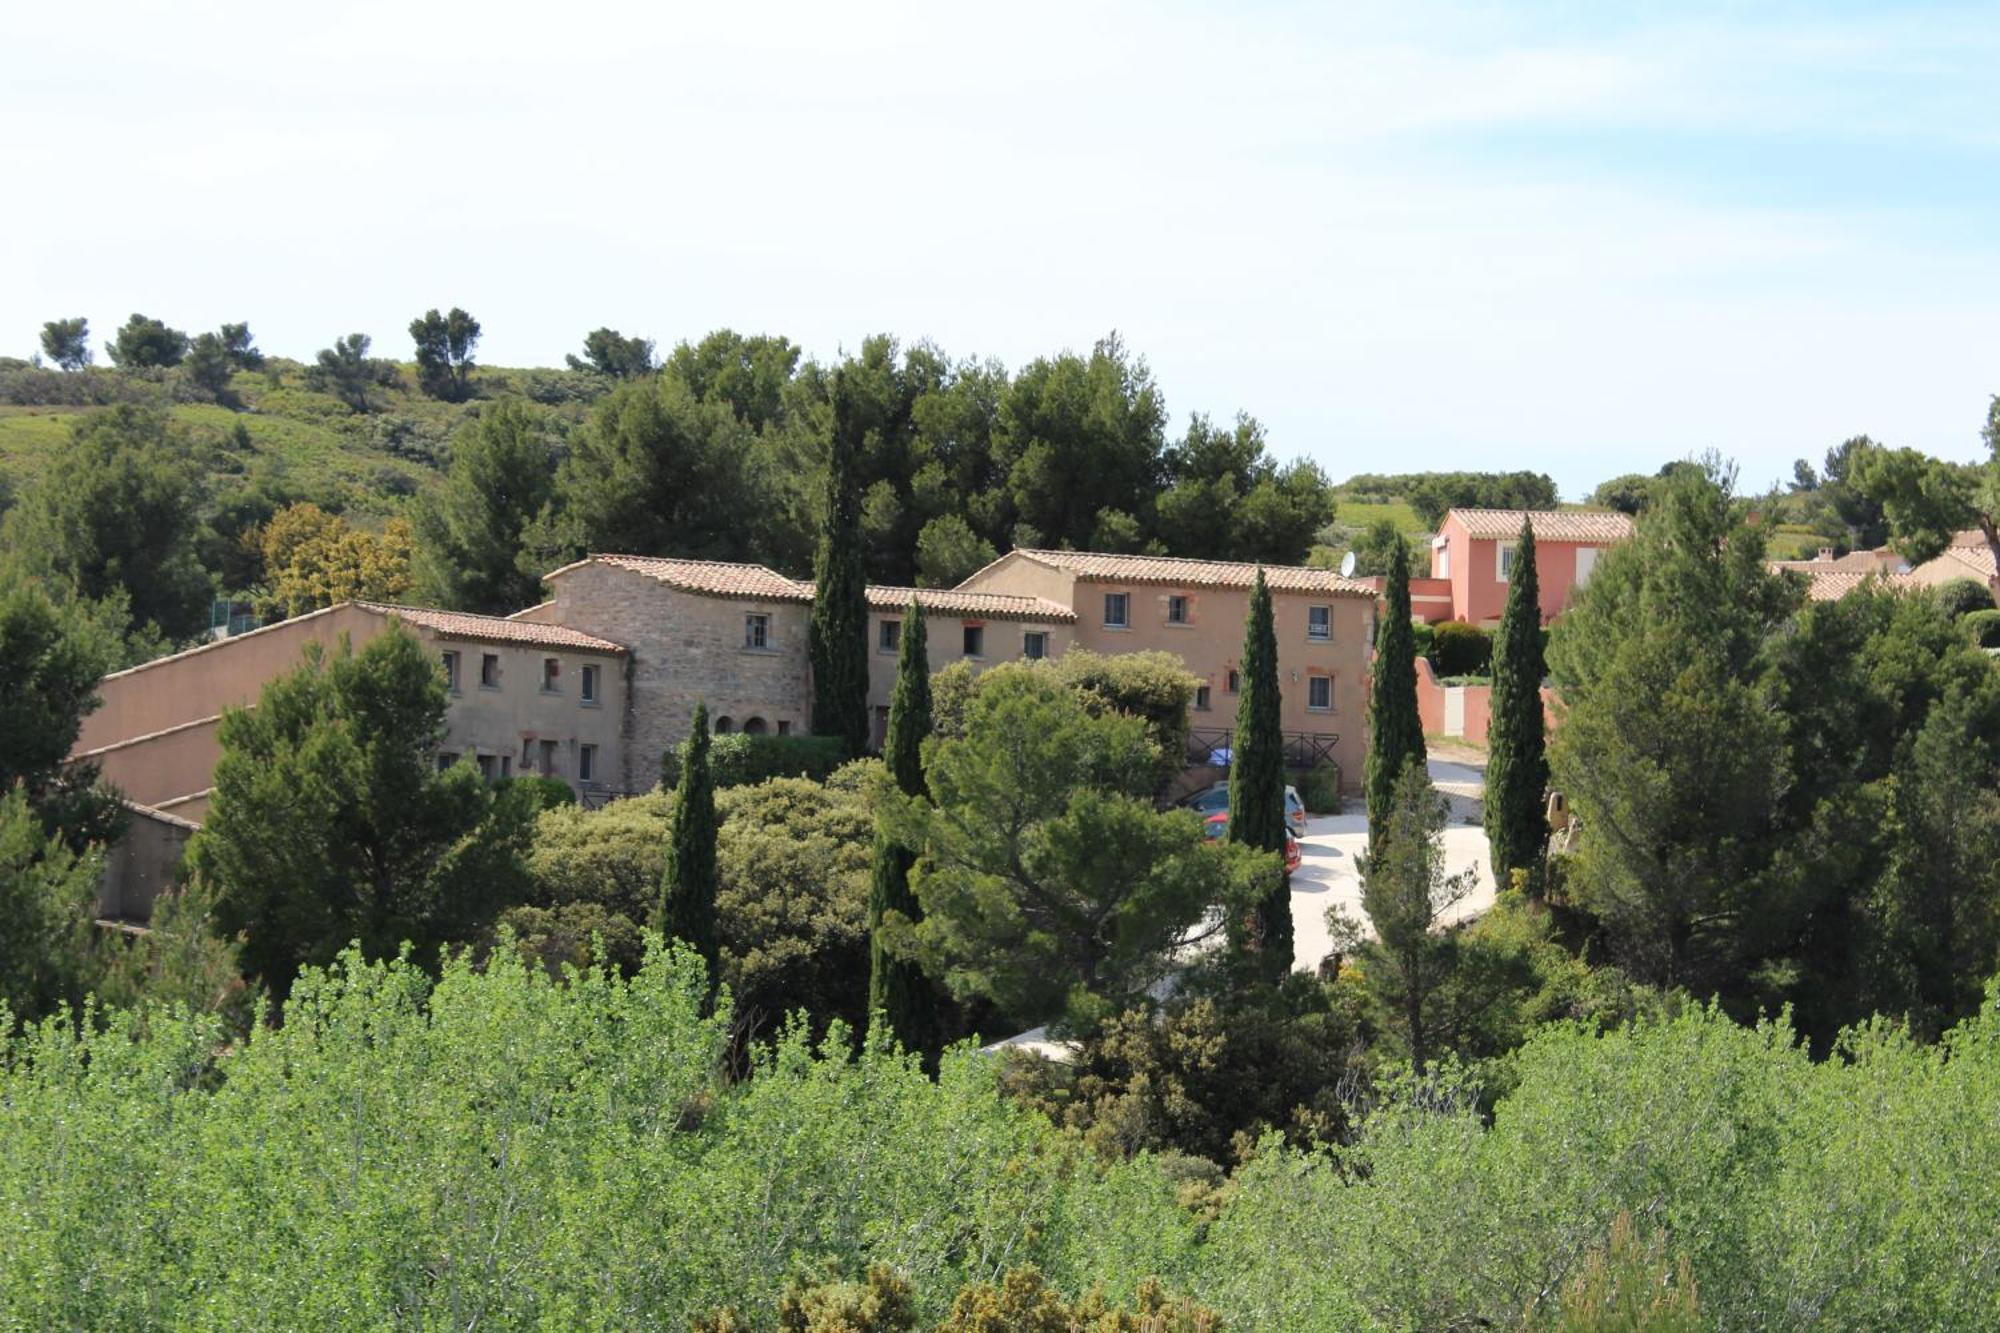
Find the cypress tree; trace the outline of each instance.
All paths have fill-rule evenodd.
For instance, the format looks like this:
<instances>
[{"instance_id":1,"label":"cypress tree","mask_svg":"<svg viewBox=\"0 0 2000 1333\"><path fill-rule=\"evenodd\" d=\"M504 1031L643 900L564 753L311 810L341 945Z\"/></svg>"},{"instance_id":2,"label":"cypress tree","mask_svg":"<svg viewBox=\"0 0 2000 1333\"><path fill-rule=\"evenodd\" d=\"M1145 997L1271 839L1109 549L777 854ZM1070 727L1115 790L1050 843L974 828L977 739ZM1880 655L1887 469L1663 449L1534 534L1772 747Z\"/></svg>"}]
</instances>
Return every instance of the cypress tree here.
<instances>
[{"instance_id":1,"label":"cypress tree","mask_svg":"<svg viewBox=\"0 0 2000 1333\"><path fill-rule=\"evenodd\" d=\"M1410 763L1425 764L1427 753L1416 697L1415 647L1411 621L1407 542L1399 532L1390 551L1385 594L1386 605L1378 628L1372 673L1369 715L1370 734L1364 773L1364 786L1370 833L1370 855L1375 854L1378 831L1386 825L1398 780Z\"/></svg>"},{"instance_id":2,"label":"cypress tree","mask_svg":"<svg viewBox=\"0 0 2000 1333\"><path fill-rule=\"evenodd\" d=\"M1539 870L1546 832L1544 804L1549 777L1540 686L1544 675L1536 550L1530 522L1524 518L1511 573L1508 595L1495 643L1492 671L1492 707L1489 719L1484 819L1496 883L1506 886L1514 869L1526 870L1531 891L1540 887Z\"/></svg>"},{"instance_id":3,"label":"cypress tree","mask_svg":"<svg viewBox=\"0 0 2000 1333\"><path fill-rule=\"evenodd\" d=\"M719 931L717 916L717 820L709 758L710 736L706 703L697 703L692 730L680 753L680 777L670 815L660 917L662 933L669 939L679 939L695 948L708 966L711 993L718 983Z\"/></svg>"},{"instance_id":4,"label":"cypress tree","mask_svg":"<svg viewBox=\"0 0 2000 1333\"><path fill-rule=\"evenodd\" d=\"M934 1066L943 1045L942 998L916 962L890 949L882 927L887 913L896 912L913 925L922 919L922 910L908 882L916 852L888 836L886 820L878 820L868 912L870 955L869 1010L907 1050L921 1053ZM883 756L892 782L904 796L921 799L927 796L920 745L932 730L932 704L927 652L927 633L922 610L913 597L904 620Z\"/></svg>"},{"instance_id":5,"label":"cypress tree","mask_svg":"<svg viewBox=\"0 0 2000 1333\"><path fill-rule=\"evenodd\" d=\"M1241 668L1242 684L1231 751L1228 838L1233 842L1282 854L1286 844L1285 777L1276 636L1271 596L1260 565L1251 592ZM1276 983L1291 971L1294 949L1288 874L1283 874L1254 910L1240 946L1256 975Z\"/></svg>"},{"instance_id":6,"label":"cypress tree","mask_svg":"<svg viewBox=\"0 0 2000 1333\"><path fill-rule=\"evenodd\" d=\"M809 647L813 679L813 729L816 734L840 737L852 755L863 753L868 737L868 684L866 579L858 475L862 422L844 373L836 373L832 381L833 427L823 518L815 559L815 593L810 620Z\"/></svg>"}]
</instances>

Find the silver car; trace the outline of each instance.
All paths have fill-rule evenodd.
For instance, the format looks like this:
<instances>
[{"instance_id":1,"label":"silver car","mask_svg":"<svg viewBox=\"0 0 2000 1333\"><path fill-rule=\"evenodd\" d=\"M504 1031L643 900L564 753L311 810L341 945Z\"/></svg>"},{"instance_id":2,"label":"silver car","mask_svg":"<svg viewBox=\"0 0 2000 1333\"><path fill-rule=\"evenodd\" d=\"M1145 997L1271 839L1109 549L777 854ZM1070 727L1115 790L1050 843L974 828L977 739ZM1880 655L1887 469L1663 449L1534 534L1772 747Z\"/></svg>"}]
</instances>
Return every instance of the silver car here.
<instances>
[{"instance_id":1,"label":"silver car","mask_svg":"<svg viewBox=\"0 0 2000 1333\"><path fill-rule=\"evenodd\" d=\"M1229 802L1228 792L1229 784L1224 780L1186 799L1182 805L1205 815L1227 810ZM1294 837L1305 837L1307 816L1303 803L1295 787L1288 784L1285 789L1286 824Z\"/></svg>"}]
</instances>

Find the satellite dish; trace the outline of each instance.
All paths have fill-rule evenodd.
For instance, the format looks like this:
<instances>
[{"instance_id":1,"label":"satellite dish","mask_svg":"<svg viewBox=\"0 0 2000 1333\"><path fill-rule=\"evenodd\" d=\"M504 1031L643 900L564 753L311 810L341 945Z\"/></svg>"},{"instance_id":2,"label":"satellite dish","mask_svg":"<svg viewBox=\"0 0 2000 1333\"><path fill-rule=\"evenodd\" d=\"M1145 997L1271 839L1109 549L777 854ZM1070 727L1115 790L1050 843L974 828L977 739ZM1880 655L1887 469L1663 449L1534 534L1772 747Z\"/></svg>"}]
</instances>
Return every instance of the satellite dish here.
<instances>
[{"instance_id":1,"label":"satellite dish","mask_svg":"<svg viewBox=\"0 0 2000 1333\"><path fill-rule=\"evenodd\" d=\"M1356 553L1350 549L1343 557L1339 569L1339 574L1343 577L1352 577L1356 564Z\"/></svg>"}]
</instances>

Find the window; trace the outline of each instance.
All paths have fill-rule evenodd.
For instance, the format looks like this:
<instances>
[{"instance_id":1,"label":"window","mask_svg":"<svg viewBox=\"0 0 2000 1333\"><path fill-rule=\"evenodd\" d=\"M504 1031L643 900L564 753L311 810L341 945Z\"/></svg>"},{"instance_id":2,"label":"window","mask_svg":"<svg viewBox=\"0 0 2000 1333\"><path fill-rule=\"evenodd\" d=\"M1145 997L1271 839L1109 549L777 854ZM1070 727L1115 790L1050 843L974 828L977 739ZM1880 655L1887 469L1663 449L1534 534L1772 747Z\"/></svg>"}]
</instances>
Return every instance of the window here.
<instances>
[{"instance_id":1,"label":"window","mask_svg":"<svg viewBox=\"0 0 2000 1333\"><path fill-rule=\"evenodd\" d=\"M780 736L787 736L791 734L791 721L782 719L777 722L777 734Z\"/></svg>"},{"instance_id":2,"label":"window","mask_svg":"<svg viewBox=\"0 0 2000 1333\"><path fill-rule=\"evenodd\" d=\"M1497 545L1497 573L1498 581L1504 583L1510 581L1516 550L1516 543L1508 542Z\"/></svg>"},{"instance_id":3,"label":"window","mask_svg":"<svg viewBox=\"0 0 2000 1333\"><path fill-rule=\"evenodd\" d=\"M556 773L559 742L545 739L539 742L540 771L545 775L552 775Z\"/></svg>"},{"instance_id":4,"label":"window","mask_svg":"<svg viewBox=\"0 0 2000 1333\"><path fill-rule=\"evenodd\" d=\"M767 650L769 646L769 615L761 613L752 613L745 616L745 648L751 650Z\"/></svg>"},{"instance_id":5,"label":"window","mask_svg":"<svg viewBox=\"0 0 2000 1333\"><path fill-rule=\"evenodd\" d=\"M1436 554L1434 578L1447 579L1451 577L1450 560L1450 549L1448 545L1438 548Z\"/></svg>"},{"instance_id":6,"label":"window","mask_svg":"<svg viewBox=\"0 0 2000 1333\"><path fill-rule=\"evenodd\" d=\"M481 754L476 757L476 762L482 778L489 782L493 780L495 776L494 756L486 754Z\"/></svg>"},{"instance_id":7,"label":"window","mask_svg":"<svg viewBox=\"0 0 2000 1333\"><path fill-rule=\"evenodd\" d=\"M1226 685L1227 693L1236 694L1240 692L1240 675L1238 670L1232 668L1227 672Z\"/></svg>"},{"instance_id":8,"label":"window","mask_svg":"<svg viewBox=\"0 0 2000 1333\"><path fill-rule=\"evenodd\" d=\"M1023 656L1030 660L1043 660L1047 655L1047 633L1043 631L1026 631L1023 637Z\"/></svg>"},{"instance_id":9,"label":"window","mask_svg":"<svg viewBox=\"0 0 2000 1333\"><path fill-rule=\"evenodd\" d=\"M448 650L441 653L442 666L448 690L453 693L458 693L460 688L459 664L460 656L457 651Z\"/></svg>"},{"instance_id":10,"label":"window","mask_svg":"<svg viewBox=\"0 0 2000 1333\"><path fill-rule=\"evenodd\" d=\"M715 720L712 730L717 734L726 734L733 730L734 725L731 717L727 715L722 715Z\"/></svg>"},{"instance_id":11,"label":"window","mask_svg":"<svg viewBox=\"0 0 2000 1333\"><path fill-rule=\"evenodd\" d=\"M480 684L482 688L495 689L500 688L500 659L498 654L489 653L481 655Z\"/></svg>"},{"instance_id":12,"label":"window","mask_svg":"<svg viewBox=\"0 0 2000 1333\"><path fill-rule=\"evenodd\" d=\"M878 640L878 651L885 653L895 653L899 650L901 625L899 620L884 619L879 623Z\"/></svg>"},{"instance_id":13,"label":"window","mask_svg":"<svg viewBox=\"0 0 2000 1333\"><path fill-rule=\"evenodd\" d=\"M768 729L766 721L761 716L752 716L745 721L742 728L743 733L747 735L765 735Z\"/></svg>"},{"instance_id":14,"label":"window","mask_svg":"<svg viewBox=\"0 0 2000 1333\"><path fill-rule=\"evenodd\" d=\"M1129 624L1128 615L1128 594L1122 593L1107 593L1104 598L1104 608L1103 625L1108 628L1127 628Z\"/></svg>"},{"instance_id":15,"label":"window","mask_svg":"<svg viewBox=\"0 0 2000 1333\"><path fill-rule=\"evenodd\" d=\"M1576 569L1574 585L1580 587L1587 583L1593 571L1599 552L1599 548L1589 547L1579 547L1576 552Z\"/></svg>"},{"instance_id":16,"label":"window","mask_svg":"<svg viewBox=\"0 0 2000 1333\"><path fill-rule=\"evenodd\" d=\"M1315 711L1332 711L1332 681L1330 677L1322 675L1309 675L1308 680L1308 709Z\"/></svg>"},{"instance_id":17,"label":"window","mask_svg":"<svg viewBox=\"0 0 2000 1333\"><path fill-rule=\"evenodd\" d=\"M581 671L580 692L580 701L586 704L593 704L598 702L600 667L595 665L584 665Z\"/></svg>"},{"instance_id":18,"label":"window","mask_svg":"<svg viewBox=\"0 0 2000 1333\"><path fill-rule=\"evenodd\" d=\"M597 747L593 744L584 744L579 747L577 773L579 782L591 782L595 780L595 764Z\"/></svg>"},{"instance_id":19,"label":"window","mask_svg":"<svg viewBox=\"0 0 2000 1333\"><path fill-rule=\"evenodd\" d=\"M523 769L533 768L534 741L533 737L524 737L521 746L520 762Z\"/></svg>"},{"instance_id":20,"label":"window","mask_svg":"<svg viewBox=\"0 0 2000 1333\"><path fill-rule=\"evenodd\" d=\"M1210 711L1211 705L1211 688L1206 684L1196 687L1193 706L1196 711Z\"/></svg>"},{"instance_id":21,"label":"window","mask_svg":"<svg viewBox=\"0 0 2000 1333\"><path fill-rule=\"evenodd\" d=\"M1184 595L1170 595L1167 600L1167 622L1171 624L1184 625L1189 623L1188 608L1188 598Z\"/></svg>"},{"instance_id":22,"label":"window","mask_svg":"<svg viewBox=\"0 0 2000 1333\"><path fill-rule=\"evenodd\" d=\"M1331 615L1329 606L1317 605L1308 607L1308 639L1316 641L1331 641Z\"/></svg>"},{"instance_id":23,"label":"window","mask_svg":"<svg viewBox=\"0 0 2000 1333\"><path fill-rule=\"evenodd\" d=\"M500 756L500 778L504 780L511 779L513 772L513 765L512 754Z\"/></svg>"},{"instance_id":24,"label":"window","mask_svg":"<svg viewBox=\"0 0 2000 1333\"><path fill-rule=\"evenodd\" d=\"M543 659L541 689L545 693L554 693L559 692L560 663L558 658L547 657Z\"/></svg>"},{"instance_id":25,"label":"window","mask_svg":"<svg viewBox=\"0 0 2000 1333\"><path fill-rule=\"evenodd\" d=\"M977 658L983 656L983 644L984 626L967 624L963 628L963 653L965 657Z\"/></svg>"},{"instance_id":26,"label":"window","mask_svg":"<svg viewBox=\"0 0 2000 1333\"><path fill-rule=\"evenodd\" d=\"M437 765L439 772L445 772L456 765L460 756L455 752L440 752L437 757Z\"/></svg>"}]
</instances>

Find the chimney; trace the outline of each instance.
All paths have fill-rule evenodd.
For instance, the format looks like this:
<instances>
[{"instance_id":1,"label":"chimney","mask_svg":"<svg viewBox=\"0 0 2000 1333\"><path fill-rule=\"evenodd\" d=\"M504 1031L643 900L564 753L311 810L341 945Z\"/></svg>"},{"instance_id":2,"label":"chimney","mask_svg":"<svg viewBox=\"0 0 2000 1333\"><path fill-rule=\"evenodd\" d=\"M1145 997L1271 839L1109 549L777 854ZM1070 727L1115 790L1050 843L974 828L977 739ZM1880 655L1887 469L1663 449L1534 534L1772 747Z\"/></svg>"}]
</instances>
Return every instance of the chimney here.
<instances>
[{"instance_id":1,"label":"chimney","mask_svg":"<svg viewBox=\"0 0 2000 1333\"><path fill-rule=\"evenodd\" d=\"M1831 563L1835 560L1834 552L1832 547L1821 547L1815 557L1815 561L1821 563Z\"/></svg>"}]
</instances>

